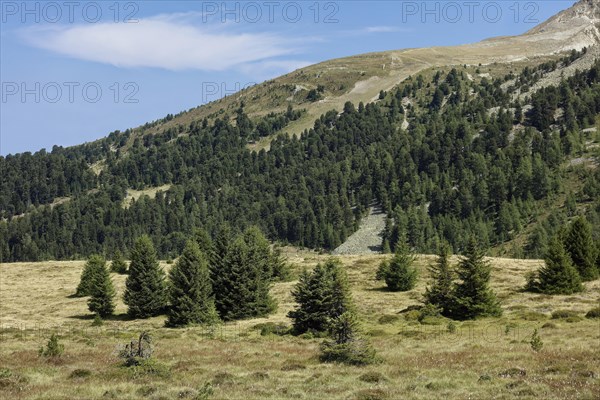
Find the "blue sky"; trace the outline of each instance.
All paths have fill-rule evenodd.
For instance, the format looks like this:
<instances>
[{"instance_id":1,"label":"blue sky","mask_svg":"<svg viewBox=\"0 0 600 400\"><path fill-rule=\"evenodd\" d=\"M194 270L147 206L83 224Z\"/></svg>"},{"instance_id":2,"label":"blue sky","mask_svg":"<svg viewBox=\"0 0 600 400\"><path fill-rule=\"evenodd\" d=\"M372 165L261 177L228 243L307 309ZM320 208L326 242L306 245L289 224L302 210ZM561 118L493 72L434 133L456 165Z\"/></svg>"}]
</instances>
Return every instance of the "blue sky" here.
<instances>
[{"instance_id":1,"label":"blue sky","mask_svg":"<svg viewBox=\"0 0 600 400\"><path fill-rule=\"evenodd\" d=\"M520 34L573 4L573 0L551 1L484 1L480 2L456 1L247 1L233 2L211 1L32 1L26 2L1 0L0 67L2 90L0 122L0 155L49 148L54 144L68 146L98 139L115 130L124 130L210 101L248 85L281 75L303 66L329 59L370 52L405 48L470 43L494 36Z\"/></svg>"}]
</instances>

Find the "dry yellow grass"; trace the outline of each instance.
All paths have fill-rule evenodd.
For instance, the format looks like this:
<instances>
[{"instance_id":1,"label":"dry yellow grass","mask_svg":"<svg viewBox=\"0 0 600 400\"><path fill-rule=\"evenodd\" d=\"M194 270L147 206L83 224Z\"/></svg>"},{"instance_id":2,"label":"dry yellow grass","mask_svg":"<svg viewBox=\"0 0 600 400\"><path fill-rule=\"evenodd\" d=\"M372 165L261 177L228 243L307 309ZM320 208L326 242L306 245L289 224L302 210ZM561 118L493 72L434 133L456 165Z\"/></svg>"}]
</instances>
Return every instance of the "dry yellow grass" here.
<instances>
[{"instance_id":1,"label":"dry yellow grass","mask_svg":"<svg viewBox=\"0 0 600 400\"><path fill-rule=\"evenodd\" d=\"M156 195L159 191L166 192L171 188L172 184L168 184L157 187L151 187L141 190L128 189L125 197L123 201L123 207L128 208L133 200L137 201L142 195L145 195L152 199L156 197Z\"/></svg>"},{"instance_id":2,"label":"dry yellow grass","mask_svg":"<svg viewBox=\"0 0 600 400\"><path fill-rule=\"evenodd\" d=\"M362 368L319 363L317 357L320 340L289 336L261 336L253 326L262 322L289 322L285 315L293 306L290 291L295 282L275 284L272 292L279 302L278 311L268 318L254 319L223 325L211 339L202 328L164 329L164 317L130 321L125 318L125 307L119 299L116 316L101 327L92 327L85 299L68 297L75 291L84 262L7 263L0 266L0 334L0 399L81 399L104 398L135 399L141 398L162 399L193 398L199 395L204 384L210 382L214 393L207 398L220 399L509 399L596 399L600 397L600 320L581 319L574 322L550 319L551 312L560 309L574 310L581 315L599 304L600 281L587 283L584 293L571 296L548 296L521 292L525 273L542 265L540 261L491 259L493 267L492 284L502 302L504 314L501 318L456 323L457 332L447 333L446 320L437 325L423 325L398 312L418 302L427 283L426 267L434 258L430 256L419 256L417 264L421 274L417 288L407 293L392 293L381 290L381 283L372 279L378 264L386 256L345 256L340 258L346 268L365 330L383 360L381 364ZM115 353L116 346L133 338L143 329L150 330L156 341L156 359L170 370L167 375L134 374L120 365ZM36 355L38 348L47 341L52 332L58 332L65 347L65 355L59 361L49 361ZM328 257L317 253L288 250L287 254L295 269L310 268ZM533 352L528 344L533 328L539 328L544 347L540 353ZM112 275L119 295L123 292L124 276ZM74 370L88 370L89 376L72 376Z\"/></svg>"}]
</instances>

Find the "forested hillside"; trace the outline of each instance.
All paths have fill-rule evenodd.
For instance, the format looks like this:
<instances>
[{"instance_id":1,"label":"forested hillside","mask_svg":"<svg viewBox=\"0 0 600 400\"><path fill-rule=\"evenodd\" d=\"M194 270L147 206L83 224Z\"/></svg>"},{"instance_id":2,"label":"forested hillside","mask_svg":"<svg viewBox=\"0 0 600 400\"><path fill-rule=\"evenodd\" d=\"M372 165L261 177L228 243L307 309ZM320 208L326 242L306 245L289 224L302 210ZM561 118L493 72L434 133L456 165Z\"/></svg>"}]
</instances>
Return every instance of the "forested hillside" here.
<instances>
[{"instance_id":1,"label":"forested hillside","mask_svg":"<svg viewBox=\"0 0 600 400\"><path fill-rule=\"evenodd\" d=\"M566 67L584 54L585 50L536 67L502 74L490 66L491 75L466 66L427 71L409 79L388 93L382 92L378 102L346 106L321 116L310 129L298 137L278 136L271 144L270 151L251 152L246 145L257 138L283 130L288 123L300 117L301 111L290 108L286 112L250 119L241 106L234 115L196 121L152 135L131 137L130 132L114 132L105 139L76 147L0 157L0 247L1 261L79 258L94 253L129 252L135 238L149 233L161 257L173 257L181 253L187 236L199 226L214 234L227 224L237 232L257 224L272 240L313 248L334 249L352 233L370 205L380 204L389 217L384 239L392 250L403 233L417 252L435 252L441 239L446 239L457 253L464 248L471 233L477 235L485 246L495 246L512 241L514 256L541 257L549 237L576 213L584 213L596 228L600 225L600 171L597 167L598 134L594 129L600 109L600 63L531 94L528 90L550 72ZM128 188L141 190L169 184L171 189L124 204Z\"/></svg>"}]
</instances>

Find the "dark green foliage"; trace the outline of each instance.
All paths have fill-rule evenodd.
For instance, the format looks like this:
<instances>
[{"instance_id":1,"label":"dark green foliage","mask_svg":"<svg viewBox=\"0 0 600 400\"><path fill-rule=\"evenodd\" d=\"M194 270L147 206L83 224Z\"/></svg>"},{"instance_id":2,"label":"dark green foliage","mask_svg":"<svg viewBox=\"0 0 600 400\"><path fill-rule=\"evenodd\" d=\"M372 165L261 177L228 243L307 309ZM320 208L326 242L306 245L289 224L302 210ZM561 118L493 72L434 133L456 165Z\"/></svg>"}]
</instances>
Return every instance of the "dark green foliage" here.
<instances>
[{"instance_id":1,"label":"dark green foliage","mask_svg":"<svg viewBox=\"0 0 600 400\"><path fill-rule=\"evenodd\" d=\"M228 245L225 255L222 260L218 271L213 271L213 286L217 311L223 320L231 320L264 316L272 312L277 307L269 292L272 277L271 260L268 244L260 232L251 229Z\"/></svg>"},{"instance_id":2,"label":"dark green foliage","mask_svg":"<svg viewBox=\"0 0 600 400\"><path fill-rule=\"evenodd\" d=\"M292 280L292 274L290 266L281 254L281 250L276 247L271 250L270 259L271 266L272 272L272 278L276 281L283 282L287 282Z\"/></svg>"},{"instance_id":3,"label":"dark green foliage","mask_svg":"<svg viewBox=\"0 0 600 400\"><path fill-rule=\"evenodd\" d=\"M201 251L197 243L189 240L182 254L175 265L169 272L169 279L170 283L169 290L170 307L168 313L167 326L177 327L192 324L213 324L219 321L214 302L207 258Z\"/></svg>"},{"instance_id":4,"label":"dark green foliage","mask_svg":"<svg viewBox=\"0 0 600 400\"><path fill-rule=\"evenodd\" d=\"M100 316L101 315L96 314L94 317L94 319L92 322L91 326L96 327L103 326L104 324L104 322Z\"/></svg>"},{"instance_id":5,"label":"dark green foliage","mask_svg":"<svg viewBox=\"0 0 600 400\"><path fill-rule=\"evenodd\" d=\"M473 237L470 241L465 253L459 263L456 271L459 281L456 285L453 294L454 300L454 304L450 313L453 318L462 320L483 317L498 316L502 314L502 311L494 293L489 287L489 283L491 271L491 266L484 258L484 253L479 247L476 240Z\"/></svg>"},{"instance_id":6,"label":"dark green foliage","mask_svg":"<svg viewBox=\"0 0 600 400\"><path fill-rule=\"evenodd\" d=\"M126 281L126 287L124 295L124 301L128 308L128 314L134 318L145 318L158 315L164 311L167 304L167 288L165 280L165 274L158 262L152 241L148 236L142 236L137 240L131 253L131 262L129 268L129 274Z\"/></svg>"},{"instance_id":7,"label":"dark green foliage","mask_svg":"<svg viewBox=\"0 0 600 400\"><path fill-rule=\"evenodd\" d=\"M588 311L585 315L586 318L591 319L599 319L600 317L600 307L595 307Z\"/></svg>"},{"instance_id":8,"label":"dark green foliage","mask_svg":"<svg viewBox=\"0 0 600 400\"><path fill-rule=\"evenodd\" d=\"M295 334L301 334L307 332L324 332L329 330L331 322L344 313L353 309L352 301L346 274L342 268L340 262L334 259L330 259L323 264L318 264L312 272L303 271L296 286L292 291L292 295L298 306L287 315L293 319L293 326Z\"/></svg>"},{"instance_id":9,"label":"dark green foliage","mask_svg":"<svg viewBox=\"0 0 600 400\"><path fill-rule=\"evenodd\" d=\"M417 276L417 272L413 265L415 258L413 254L410 251L405 241L402 241L397 244L395 254L386 266L383 262L378 271L377 276L381 276L386 283L387 287L390 291L407 291L412 289L416 282Z\"/></svg>"},{"instance_id":10,"label":"dark green foliage","mask_svg":"<svg viewBox=\"0 0 600 400\"><path fill-rule=\"evenodd\" d=\"M389 270L390 262L389 260L383 260L379 265L377 270L376 272L375 279L378 281L383 281Z\"/></svg>"},{"instance_id":11,"label":"dark green foliage","mask_svg":"<svg viewBox=\"0 0 600 400\"><path fill-rule=\"evenodd\" d=\"M449 257L450 250L448 245L444 243L440 247L439 254L436 263L429 267L432 281L431 286L426 288L425 296L425 303L436 306L442 310L442 314L449 315L454 301L453 294L453 272L451 268Z\"/></svg>"},{"instance_id":12,"label":"dark green foliage","mask_svg":"<svg viewBox=\"0 0 600 400\"><path fill-rule=\"evenodd\" d=\"M548 294L570 294L582 291L581 279L570 258L566 252L562 243L557 237L554 237L549 244L549 249L545 259L545 265L538 271L537 278L537 285L534 286L541 292Z\"/></svg>"},{"instance_id":13,"label":"dark green foliage","mask_svg":"<svg viewBox=\"0 0 600 400\"><path fill-rule=\"evenodd\" d=\"M127 265L120 251L118 250L114 253L111 265L111 272L117 273L120 274L127 274Z\"/></svg>"},{"instance_id":14,"label":"dark green foliage","mask_svg":"<svg viewBox=\"0 0 600 400\"><path fill-rule=\"evenodd\" d=\"M321 348L320 360L323 362L338 362L347 364L360 366L374 363L378 361L375 351L369 342L359 332L359 324L356 315L351 311L346 311L332 321L329 331L332 339L322 343Z\"/></svg>"},{"instance_id":15,"label":"dark green foliage","mask_svg":"<svg viewBox=\"0 0 600 400\"><path fill-rule=\"evenodd\" d=\"M59 341L58 335L52 334L45 347L43 345L38 352L40 356L48 357L53 358L60 357L64 352L64 345L61 343Z\"/></svg>"},{"instance_id":16,"label":"dark green foliage","mask_svg":"<svg viewBox=\"0 0 600 400\"><path fill-rule=\"evenodd\" d=\"M537 329L534 329L530 342L531 349L537 352L541 351L542 347L543 347L543 343L540 337Z\"/></svg>"},{"instance_id":17,"label":"dark green foliage","mask_svg":"<svg viewBox=\"0 0 600 400\"><path fill-rule=\"evenodd\" d=\"M597 279L599 275L598 268L596 264L597 254L597 250L592 237L592 230L590 225L585 218L579 217L572 222L564 239L565 248L571 259L574 266L578 271L582 281L589 281Z\"/></svg>"},{"instance_id":18,"label":"dark green foliage","mask_svg":"<svg viewBox=\"0 0 600 400\"><path fill-rule=\"evenodd\" d=\"M90 296L91 295L95 277L98 272L104 267L105 261L103 257L99 255L91 255L84 266L81 276L80 281L76 290L75 296L80 297Z\"/></svg>"},{"instance_id":19,"label":"dark green foliage","mask_svg":"<svg viewBox=\"0 0 600 400\"><path fill-rule=\"evenodd\" d=\"M114 301L115 291L113 284L110 277L110 274L105 262L98 266L96 271L92 279L92 285L90 289L90 297L88 300L88 308L91 312L96 314L101 317L105 317L113 314L115 307Z\"/></svg>"}]
</instances>

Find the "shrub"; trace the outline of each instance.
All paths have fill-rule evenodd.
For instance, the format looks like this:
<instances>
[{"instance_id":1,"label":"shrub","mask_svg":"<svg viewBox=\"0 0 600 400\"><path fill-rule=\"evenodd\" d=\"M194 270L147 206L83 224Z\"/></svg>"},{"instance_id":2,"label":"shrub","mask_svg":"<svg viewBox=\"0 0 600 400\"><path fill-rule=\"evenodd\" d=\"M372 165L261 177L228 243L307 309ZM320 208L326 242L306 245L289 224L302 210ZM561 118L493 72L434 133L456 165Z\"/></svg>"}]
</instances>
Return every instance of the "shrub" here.
<instances>
[{"instance_id":1,"label":"shrub","mask_svg":"<svg viewBox=\"0 0 600 400\"><path fill-rule=\"evenodd\" d=\"M125 345L119 352L119 357L124 358L124 366L135 366L140 364L144 361L150 359L153 352L152 339L148 333L144 331L139 336L138 340L133 340L128 344Z\"/></svg>"},{"instance_id":2,"label":"shrub","mask_svg":"<svg viewBox=\"0 0 600 400\"><path fill-rule=\"evenodd\" d=\"M397 315L383 315L378 319L378 323L381 324L390 324L395 322L399 320L401 318Z\"/></svg>"},{"instance_id":3,"label":"shrub","mask_svg":"<svg viewBox=\"0 0 600 400\"><path fill-rule=\"evenodd\" d=\"M419 322L423 323L424 320L431 317L436 318L441 316L441 309L435 305L431 304L427 304L421 308L419 312L419 314L417 318Z\"/></svg>"},{"instance_id":4,"label":"shrub","mask_svg":"<svg viewBox=\"0 0 600 400\"><path fill-rule=\"evenodd\" d=\"M447 332L452 334L456 332L457 328L456 324L452 321L450 321L447 326Z\"/></svg>"},{"instance_id":5,"label":"shrub","mask_svg":"<svg viewBox=\"0 0 600 400\"><path fill-rule=\"evenodd\" d=\"M336 319L332 325L330 332L333 340L328 340L322 343L320 359L323 362L336 362L354 365L366 365L374 363L378 361L375 351L367 340L360 336L358 322L356 316L351 312L346 312Z\"/></svg>"},{"instance_id":6,"label":"shrub","mask_svg":"<svg viewBox=\"0 0 600 400\"><path fill-rule=\"evenodd\" d=\"M27 377L14 372L7 368L0 368L0 390L3 389L22 391L24 387L29 381Z\"/></svg>"},{"instance_id":7,"label":"shrub","mask_svg":"<svg viewBox=\"0 0 600 400\"><path fill-rule=\"evenodd\" d=\"M285 362L284 363L281 368L281 371L294 371L307 369L305 365L293 360L289 360Z\"/></svg>"},{"instance_id":8,"label":"shrub","mask_svg":"<svg viewBox=\"0 0 600 400\"><path fill-rule=\"evenodd\" d=\"M382 374L380 372L372 371L373 372L368 372L359 376L359 380L363 382L372 383L379 383L387 381L387 378Z\"/></svg>"},{"instance_id":9,"label":"shrub","mask_svg":"<svg viewBox=\"0 0 600 400\"><path fill-rule=\"evenodd\" d=\"M543 347L543 343L538 333L538 329L534 329L530 342L531 347L535 352L539 352L542 348Z\"/></svg>"},{"instance_id":10,"label":"shrub","mask_svg":"<svg viewBox=\"0 0 600 400\"><path fill-rule=\"evenodd\" d=\"M358 391L353 399L356 400L381 400L386 399L388 398L387 394L384 390L376 388L372 389L365 389Z\"/></svg>"},{"instance_id":11,"label":"shrub","mask_svg":"<svg viewBox=\"0 0 600 400\"><path fill-rule=\"evenodd\" d=\"M214 390L211 383L210 382L206 382L203 386L198 389L197 392L196 396L194 400L208 400L214 394Z\"/></svg>"},{"instance_id":12,"label":"shrub","mask_svg":"<svg viewBox=\"0 0 600 400\"><path fill-rule=\"evenodd\" d=\"M130 366L130 373L133 378L138 378L146 376L152 376L162 378L169 378L171 374L170 368L166 365L161 363L154 359L144 359L139 361L135 364Z\"/></svg>"},{"instance_id":13,"label":"shrub","mask_svg":"<svg viewBox=\"0 0 600 400\"><path fill-rule=\"evenodd\" d=\"M64 353L64 344L59 343L57 334L52 334L48 342L47 343L46 347L42 346L39 350L39 355L41 356L54 358L59 357Z\"/></svg>"},{"instance_id":14,"label":"shrub","mask_svg":"<svg viewBox=\"0 0 600 400\"><path fill-rule=\"evenodd\" d=\"M96 327L103 326L104 324L104 322L100 316L101 315L95 314L94 318L91 325L92 327Z\"/></svg>"},{"instance_id":15,"label":"shrub","mask_svg":"<svg viewBox=\"0 0 600 400\"><path fill-rule=\"evenodd\" d=\"M595 319L600 318L600 307L596 307L588 311L585 315L586 318L591 319Z\"/></svg>"},{"instance_id":16,"label":"shrub","mask_svg":"<svg viewBox=\"0 0 600 400\"><path fill-rule=\"evenodd\" d=\"M260 336L266 336L270 334L280 335L281 336L285 335L289 333L291 329L287 324L281 323L268 322L259 324L253 326L252 329L260 331Z\"/></svg>"},{"instance_id":17,"label":"shrub","mask_svg":"<svg viewBox=\"0 0 600 400\"><path fill-rule=\"evenodd\" d=\"M69 378L74 379L85 378L91 376L92 372L90 370L86 369L74 369L69 376Z\"/></svg>"},{"instance_id":18,"label":"shrub","mask_svg":"<svg viewBox=\"0 0 600 400\"><path fill-rule=\"evenodd\" d=\"M570 310L557 310L552 313L552 319L566 319L579 316L577 312Z\"/></svg>"}]
</instances>

